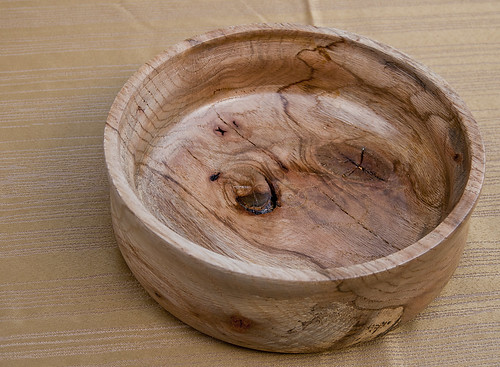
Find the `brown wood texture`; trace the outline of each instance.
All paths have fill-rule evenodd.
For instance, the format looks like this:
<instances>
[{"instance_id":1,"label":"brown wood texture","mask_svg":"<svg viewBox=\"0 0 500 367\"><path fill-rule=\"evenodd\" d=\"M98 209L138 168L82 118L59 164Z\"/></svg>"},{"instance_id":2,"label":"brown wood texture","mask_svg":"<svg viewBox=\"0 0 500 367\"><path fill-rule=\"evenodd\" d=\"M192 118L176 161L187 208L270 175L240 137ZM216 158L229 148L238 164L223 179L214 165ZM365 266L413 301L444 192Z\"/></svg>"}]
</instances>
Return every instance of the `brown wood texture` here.
<instances>
[{"instance_id":1,"label":"brown wood texture","mask_svg":"<svg viewBox=\"0 0 500 367\"><path fill-rule=\"evenodd\" d=\"M180 43L143 66L122 89L111 109L105 133L105 149L112 189L112 210L115 233L124 256L132 271L154 298L175 316L205 333L242 346L271 351L306 352L354 344L383 334L420 311L438 294L455 269L466 239L468 219L478 197L484 174L484 153L477 126L464 104L441 78L397 51L374 41L338 30L290 25L260 25L220 30Z\"/></svg>"}]
</instances>

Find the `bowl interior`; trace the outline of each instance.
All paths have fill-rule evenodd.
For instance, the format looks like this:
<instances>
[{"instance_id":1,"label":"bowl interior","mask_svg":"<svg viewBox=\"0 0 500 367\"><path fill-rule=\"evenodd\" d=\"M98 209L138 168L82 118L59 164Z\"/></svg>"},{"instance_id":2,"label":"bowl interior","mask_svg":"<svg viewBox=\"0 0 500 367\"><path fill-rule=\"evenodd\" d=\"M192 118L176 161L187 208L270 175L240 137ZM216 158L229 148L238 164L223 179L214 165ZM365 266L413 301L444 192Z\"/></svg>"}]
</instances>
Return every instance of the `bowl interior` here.
<instances>
[{"instance_id":1,"label":"bowl interior","mask_svg":"<svg viewBox=\"0 0 500 367\"><path fill-rule=\"evenodd\" d=\"M209 39L161 56L155 60L128 103L119 125L122 138L120 153L128 181L149 211L168 227L200 246L229 257L257 264L304 269L347 266L380 258L407 247L433 230L453 208L462 195L470 171L470 159L465 135L456 112L441 90L415 69L400 62L398 58L338 35L307 32L254 31Z\"/></svg>"}]
</instances>

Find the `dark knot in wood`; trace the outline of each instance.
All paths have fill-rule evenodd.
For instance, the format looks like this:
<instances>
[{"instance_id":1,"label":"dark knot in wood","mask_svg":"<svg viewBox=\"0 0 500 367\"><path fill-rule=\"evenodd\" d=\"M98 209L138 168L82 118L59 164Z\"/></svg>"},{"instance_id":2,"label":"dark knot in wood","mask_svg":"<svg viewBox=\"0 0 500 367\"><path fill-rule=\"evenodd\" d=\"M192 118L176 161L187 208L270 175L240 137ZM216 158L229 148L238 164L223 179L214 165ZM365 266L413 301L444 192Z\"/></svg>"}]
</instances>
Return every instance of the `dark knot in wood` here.
<instances>
[{"instance_id":1,"label":"dark knot in wood","mask_svg":"<svg viewBox=\"0 0 500 367\"><path fill-rule=\"evenodd\" d=\"M272 212L276 208L278 200L274 185L269 180L265 179L266 186L249 184L250 185L241 185L235 188L237 194L236 199L237 203L247 211L252 214L258 215Z\"/></svg>"}]
</instances>

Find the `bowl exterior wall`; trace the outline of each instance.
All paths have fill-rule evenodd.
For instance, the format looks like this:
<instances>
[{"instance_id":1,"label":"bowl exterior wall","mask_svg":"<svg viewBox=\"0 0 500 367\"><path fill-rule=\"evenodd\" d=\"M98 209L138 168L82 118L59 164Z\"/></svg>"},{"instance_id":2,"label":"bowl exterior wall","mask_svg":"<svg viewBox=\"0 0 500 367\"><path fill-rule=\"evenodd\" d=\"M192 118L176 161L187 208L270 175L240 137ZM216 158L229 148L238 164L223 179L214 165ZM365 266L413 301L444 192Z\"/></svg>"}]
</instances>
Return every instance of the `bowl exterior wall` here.
<instances>
[{"instance_id":1,"label":"bowl exterior wall","mask_svg":"<svg viewBox=\"0 0 500 367\"><path fill-rule=\"evenodd\" d=\"M437 296L456 268L466 240L469 216L461 223L450 236L441 239L437 245L421 256L383 271L366 276L339 280L334 279L314 282L276 280L251 276L212 266L173 247L144 225L130 210L112 186L111 192L112 216L114 229L120 249L131 271L155 300L176 317L202 332L222 340L245 347L274 352L313 352L346 346L369 340L386 333L402 322L412 318Z\"/></svg>"}]
</instances>

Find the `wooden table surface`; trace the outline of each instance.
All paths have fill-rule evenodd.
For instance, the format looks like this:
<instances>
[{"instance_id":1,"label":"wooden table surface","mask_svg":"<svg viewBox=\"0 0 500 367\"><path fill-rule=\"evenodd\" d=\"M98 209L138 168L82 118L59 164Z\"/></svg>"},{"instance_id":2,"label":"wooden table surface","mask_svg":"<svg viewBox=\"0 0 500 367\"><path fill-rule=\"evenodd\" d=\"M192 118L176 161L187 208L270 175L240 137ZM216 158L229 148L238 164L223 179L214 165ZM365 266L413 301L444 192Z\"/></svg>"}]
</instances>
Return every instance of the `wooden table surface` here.
<instances>
[{"instance_id":1,"label":"wooden table surface","mask_svg":"<svg viewBox=\"0 0 500 367\"><path fill-rule=\"evenodd\" d=\"M26 1L0 0L0 366L394 366L500 366L500 170L500 1L404 0L398 1L248 0L244 1L200 0L146 1ZM107 179L102 148L103 129L109 107L124 82L141 64L172 44L205 31L230 25L261 22L294 22L340 28L371 37L406 52L445 78L466 102L480 125L487 154L486 177L482 196L472 218L469 239L457 271L439 297L415 319L376 341L339 351L307 355L283 355L243 349L212 339L181 323L157 305L134 279L120 255L111 229Z\"/></svg>"}]
</instances>

